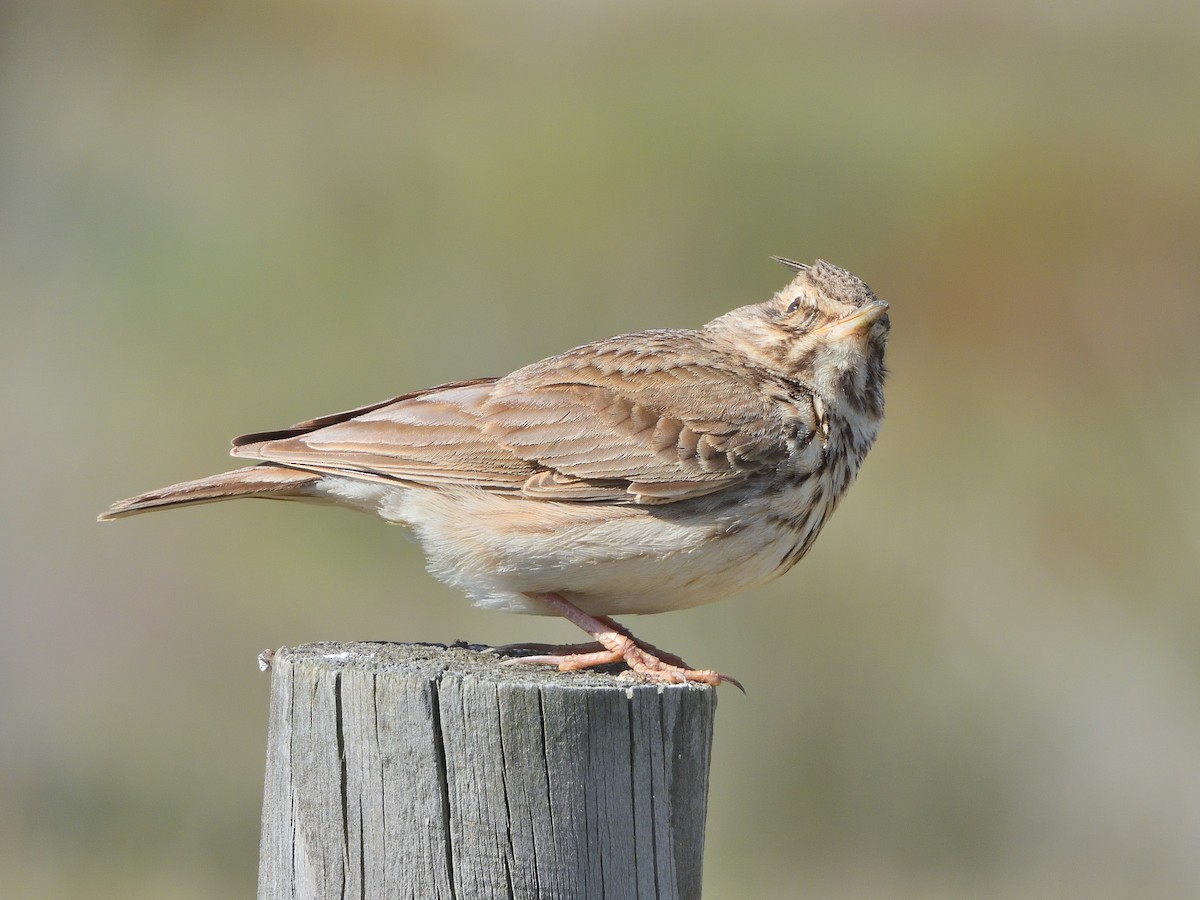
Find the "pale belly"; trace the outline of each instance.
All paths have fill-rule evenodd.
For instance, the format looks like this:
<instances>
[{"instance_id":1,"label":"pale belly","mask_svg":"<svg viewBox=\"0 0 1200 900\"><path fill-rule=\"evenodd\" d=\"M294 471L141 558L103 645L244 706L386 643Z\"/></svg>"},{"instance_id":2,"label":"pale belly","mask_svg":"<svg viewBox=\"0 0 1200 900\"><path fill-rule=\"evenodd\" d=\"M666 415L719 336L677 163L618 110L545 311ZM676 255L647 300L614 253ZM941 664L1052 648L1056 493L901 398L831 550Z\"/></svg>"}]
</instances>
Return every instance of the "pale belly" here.
<instances>
[{"instance_id":1,"label":"pale belly","mask_svg":"<svg viewBox=\"0 0 1200 900\"><path fill-rule=\"evenodd\" d=\"M512 612L548 615L546 607L524 594L557 591L589 613L611 615L653 613L682 609L719 600L783 573L799 556L814 525L818 530L826 515L825 504L814 496L816 478L787 495L758 493L732 505L728 500L704 498L668 506L642 507L539 501L475 490L414 488L330 479L323 480L321 490L330 499L380 514L386 520L411 526L425 550L429 571L440 580L466 592L478 606Z\"/></svg>"}]
</instances>

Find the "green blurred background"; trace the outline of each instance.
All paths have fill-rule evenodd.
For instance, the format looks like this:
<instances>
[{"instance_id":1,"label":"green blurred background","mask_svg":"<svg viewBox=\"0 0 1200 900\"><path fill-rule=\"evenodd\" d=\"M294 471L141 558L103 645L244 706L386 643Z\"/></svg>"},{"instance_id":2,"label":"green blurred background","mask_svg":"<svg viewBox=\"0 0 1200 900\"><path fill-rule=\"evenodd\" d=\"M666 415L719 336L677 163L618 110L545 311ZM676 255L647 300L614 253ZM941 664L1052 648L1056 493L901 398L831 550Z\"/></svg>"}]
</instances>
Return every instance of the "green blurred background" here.
<instances>
[{"instance_id":1,"label":"green blurred background","mask_svg":"<svg viewBox=\"0 0 1200 900\"><path fill-rule=\"evenodd\" d=\"M0 7L0 411L5 439L0 542L0 864L6 897L230 898L254 893L268 681L254 666L259 649L319 639L557 640L575 637L569 625L475 610L424 574L417 545L367 517L282 504L229 504L99 526L92 519L110 500L224 467L227 438L457 378L495 374L588 340L646 327L691 326L768 295L788 277L767 255L830 259L858 273L893 304L889 419L856 487L808 559L785 579L721 605L631 622L644 637L744 679L750 694L721 691L704 877L709 898L1111 898L1200 896L1200 245L1200 7L1193 2L839 3L433 2L10 2Z\"/></svg>"}]
</instances>

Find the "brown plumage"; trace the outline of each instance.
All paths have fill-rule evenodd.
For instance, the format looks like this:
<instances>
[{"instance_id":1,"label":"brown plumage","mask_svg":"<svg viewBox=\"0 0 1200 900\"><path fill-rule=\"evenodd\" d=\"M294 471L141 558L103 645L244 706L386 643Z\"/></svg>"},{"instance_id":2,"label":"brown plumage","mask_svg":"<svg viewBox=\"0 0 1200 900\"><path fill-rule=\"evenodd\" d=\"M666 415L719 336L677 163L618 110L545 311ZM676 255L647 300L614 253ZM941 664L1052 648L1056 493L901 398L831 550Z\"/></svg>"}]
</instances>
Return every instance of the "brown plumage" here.
<instances>
[{"instance_id":1,"label":"brown plumage","mask_svg":"<svg viewBox=\"0 0 1200 900\"><path fill-rule=\"evenodd\" d=\"M593 653L537 657L567 669L624 659L642 678L718 682L725 676L693 669L638 642L607 615L666 611L706 603L777 576L801 559L856 474L882 423L887 307L855 276L822 260L810 267L780 258L797 275L769 301L735 310L696 330L651 330L587 344L497 378L456 382L234 441L233 455L256 464L205 479L175 485L114 504L100 519L110 519L158 508L247 496L342 503L412 527L423 544L432 574L465 590L480 605L520 612L563 614L594 636L603 648Z\"/></svg>"}]
</instances>

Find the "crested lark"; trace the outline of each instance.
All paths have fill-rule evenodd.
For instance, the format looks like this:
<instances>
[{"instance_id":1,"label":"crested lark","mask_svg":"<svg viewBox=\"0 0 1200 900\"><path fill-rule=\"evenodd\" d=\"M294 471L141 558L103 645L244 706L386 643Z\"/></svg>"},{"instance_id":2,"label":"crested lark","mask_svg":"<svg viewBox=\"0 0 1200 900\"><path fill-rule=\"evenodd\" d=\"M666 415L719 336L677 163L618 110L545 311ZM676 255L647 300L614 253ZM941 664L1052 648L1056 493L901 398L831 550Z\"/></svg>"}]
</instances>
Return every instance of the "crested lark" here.
<instances>
[{"instance_id":1,"label":"crested lark","mask_svg":"<svg viewBox=\"0 0 1200 900\"><path fill-rule=\"evenodd\" d=\"M888 308L858 277L823 260L809 266L777 257L796 274L793 280L766 302L733 310L697 330L650 330L581 346L503 376L451 383L278 430L235 438L232 454L254 465L119 501L101 516L102 521L158 508L244 497L309 500L344 504L414 528L434 576L465 591L480 606L522 613L563 615L597 640L598 649L532 658L567 670L621 661L646 680L719 682L733 678L693 668L637 639L608 615L671 611L714 601L782 575L804 556L856 474L882 423Z\"/></svg>"}]
</instances>

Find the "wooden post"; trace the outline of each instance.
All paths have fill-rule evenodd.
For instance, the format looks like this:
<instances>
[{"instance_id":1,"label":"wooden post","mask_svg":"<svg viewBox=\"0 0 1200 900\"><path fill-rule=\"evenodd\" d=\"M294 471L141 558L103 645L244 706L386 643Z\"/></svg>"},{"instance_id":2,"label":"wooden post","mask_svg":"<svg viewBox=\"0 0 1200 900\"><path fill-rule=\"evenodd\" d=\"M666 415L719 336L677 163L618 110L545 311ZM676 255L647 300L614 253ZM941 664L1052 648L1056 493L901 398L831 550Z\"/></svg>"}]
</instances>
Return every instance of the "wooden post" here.
<instances>
[{"instance_id":1,"label":"wooden post","mask_svg":"<svg viewBox=\"0 0 1200 900\"><path fill-rule=\"evenodd\" d=\"M616 676L504 664L495 655L462 646L359 643L307 645L274 653L257 900L427 898L699 898L715 691L708 687L639 685Z\"/></svg>"}]
</instances>

